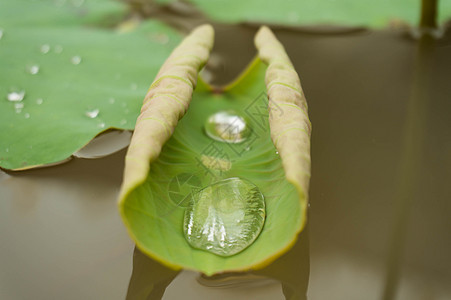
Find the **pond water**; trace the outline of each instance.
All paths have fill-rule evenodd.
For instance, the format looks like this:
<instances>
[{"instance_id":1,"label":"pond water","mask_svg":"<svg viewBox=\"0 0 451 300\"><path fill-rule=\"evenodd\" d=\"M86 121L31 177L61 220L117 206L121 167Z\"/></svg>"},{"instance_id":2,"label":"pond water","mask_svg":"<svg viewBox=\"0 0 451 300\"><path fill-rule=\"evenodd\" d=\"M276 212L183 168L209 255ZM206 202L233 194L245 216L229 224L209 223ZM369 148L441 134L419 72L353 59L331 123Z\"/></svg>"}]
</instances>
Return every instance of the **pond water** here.
<instances>
[{"instance_id":1,"label":"pond water","mask_svg":"<svg viewBox=\"0 0 451 300\"><path fill-rule=\"evenodd\" d=\"M451 238L451 189L448 183L451 173L451 34L445 35L443 39L419 50L414 40L399 32L354 31L347 33L317 33L279 29L274 31L285 46L300 77L309 105L309 114L313 125L312 144L312 173L308 227L301 234L293 249L264 269L243 274L225 274L207 278L191 271L175 272L146 257L134 248L118 215L116 201L122 177L125 149L99 160L75 159L65 164L41 169L11 173L0 172L0 299L307 299L451 299ZM232 79L256 55L252 40L256 28L249 26L232 26L216 25L215 61L209 67L213 83L224 83Z\"/></svg>"}]
</instances>

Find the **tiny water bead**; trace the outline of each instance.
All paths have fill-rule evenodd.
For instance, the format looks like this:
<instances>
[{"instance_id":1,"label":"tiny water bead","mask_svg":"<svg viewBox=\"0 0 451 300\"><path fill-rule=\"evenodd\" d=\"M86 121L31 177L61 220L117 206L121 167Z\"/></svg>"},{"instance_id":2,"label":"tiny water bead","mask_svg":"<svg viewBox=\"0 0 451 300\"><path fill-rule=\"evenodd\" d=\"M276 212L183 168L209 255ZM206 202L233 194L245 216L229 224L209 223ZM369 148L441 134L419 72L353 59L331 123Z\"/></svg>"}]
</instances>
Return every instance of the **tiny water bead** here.
<instances>
[{"instance_id":1,"label":"tiny water bead","mask_svg":"<svg viewBox=\"0 0 451 300\"><path fill-rule=\"evenodd\" d=\"M32 66L28 66L27 71L28 73L32 75L36 75L39 72L40 68L38 65L30 65Z\"/></svg>"},{"instance_id":2,"label":"tiny water bead","mask_svg":"<svg viewBox=\"0 0 451 300\"><path fill-rule=\"evenodd\" d=\"M256 185L246 180L238 178L228 178L212 184L193 194L192 198L185 212L184 221L184 228L185 238L192 247L208 251L221 256L230 256L240 252L252 244L261 232L265 219L265 204L264 197Z\"/></svg>"},{"instance_id":3,"label":"tiny water bead","mask_svg":"<svg viewBox=\"0 0 451 300\"><path fill-rule=\"evenodd\" d=\"M50 50L50 45L46 44L43 44L40 48L40 52L43 54L47 54Z\"/></svg>"},{"instance_id":4,"label":"tiny water bead","mask_svg":"<svg viewBox=\"0 0 451 300\"><path fill-rule=\"evenodd\" d=\"M13 102L21 101L23 100L25 95L25 91L13 91L7 94L7 100Z\"/></svg>"},{"instance_id":5,"label":"tiny water bead","mask_svg":"<svg viewBox=\"0 0 451 300\"><path fill-rule=\"evenodd\" d=\"M90 118L96 118L98 115L100 111L98 110L100 109L92 109L94 110L89 110L85 112L85 115Z\"/></svg>"},{"instance_id":6,"label":"tiny water bead","mask_svg":"<svg viewBox=\"0 0 451 300\"><path fill-rule=\"evenodd\" d=\"M211 138L215 140L227 143L240 143L244 141L251 134L251 130L245 117L231 110L217 112L209 117L208 117L204 127L207 135Z\"/></svg>"},{"instance_id":7,"label":"tiny water bead","mask_svg":"<svg viewBox=\"0 0 451 300\"><path fill-rule=\"evenodd\" d=\"M20 102L18 102L14 104L15 112L17 113L21 113L22 110L24 106L24 103Z\"/></svg>"},{"instance_id":8,"label":"tiny water bead","mask_svg":"<svg viewBox=\"0 0 451 300\"><path fill-rule=\"evenodd\" d=\"M43 99L42 98L38 98L37 100L36 98L36 104L41 105L43 103Z\"/></svg>"},{"instance_id":9,"label":"tiny water bead","mask_svg":"<svg viewBox=\"0 0 451 300\"><path fill-rule=\"evenodd\" d=\"M77 55L78 56L73 56L71 59L71 63L75 65L76 65L80 64L82 59L81 57Z\"/></svg>"},{"instance_id":10,"label":"tiny water bead","mask_svg":"<svg viewBox=\"0 0 451 300\"><path fill-rule=\"evenodd\" d=\"M29 113L25 113L24 116L26 119L30 118L30 114Z\"/></svg>"},{"instance_id":11,"label":"tiny water bead","mask_svg":"<svg viewBox=\"0 0 451 300\"><path fill-rule=\"evenodd\" d=\"M4 31L1 27L0 30L0 41L2 39Z\"/></svg>"}]
</instances>

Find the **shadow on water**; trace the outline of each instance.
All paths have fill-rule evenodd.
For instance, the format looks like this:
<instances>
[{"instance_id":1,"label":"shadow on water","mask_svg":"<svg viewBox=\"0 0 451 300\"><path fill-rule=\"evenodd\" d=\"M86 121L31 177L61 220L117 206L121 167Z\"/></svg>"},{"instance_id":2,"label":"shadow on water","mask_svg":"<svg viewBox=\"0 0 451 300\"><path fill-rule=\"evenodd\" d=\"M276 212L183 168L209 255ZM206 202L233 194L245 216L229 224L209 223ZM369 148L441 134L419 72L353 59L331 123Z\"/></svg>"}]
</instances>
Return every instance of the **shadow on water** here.
<instances>
[{"instance_id":1,"label":"shadow on water","mask_svg":"<svg viewBox=\"0 0 451 300\"><path fill-rule=\"evenodd\" d=\"M131 300L151 300L190 299L214 299L218 300L227 299L258 299L265 300L288 299L292 300L306 299L307 289L309 278L309 246L308 227L299 236L293 248L271 264L263 269L240 273L227 273L215 275L208 277L196 272L188 271L175 271L168 268L143 254L136 247L133 256L133 268L126 299Z\"/></svg>"}]
</instances>

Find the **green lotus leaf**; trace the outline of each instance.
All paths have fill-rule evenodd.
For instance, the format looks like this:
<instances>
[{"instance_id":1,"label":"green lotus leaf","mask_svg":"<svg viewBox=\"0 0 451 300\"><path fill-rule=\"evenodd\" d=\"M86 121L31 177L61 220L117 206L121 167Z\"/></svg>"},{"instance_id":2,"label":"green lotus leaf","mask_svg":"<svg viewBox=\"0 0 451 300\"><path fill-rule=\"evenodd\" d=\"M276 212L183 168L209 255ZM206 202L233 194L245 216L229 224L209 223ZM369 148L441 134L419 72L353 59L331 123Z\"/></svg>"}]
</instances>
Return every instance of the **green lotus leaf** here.
<instances>
[{"instance_id":1,"label":"green lotus leaf","mask_svg":"<svg viewBox=\"0 0 451 300\"><path fill-rule=\"evenodd\" d=\"M407 0L382 0L378 1L366 0L342 0L338 1L328 0L316 0L312 1L302 0L295 1L287 0L274 1L268 0L250 0L246 1L234 0L188 0L200 10L215 20L233 23L246 21L290 25L337 25L364 26L378 28L385 27L392 21L403 21L416 26L419 19L421 1ZM438 1L438 22L443 22L451 18L451 1ZM172 1L166 0L157 0L161 3L167 3Z\"/></svg>"},{"instance_id":2,"label":"green lotus leaf","mask_svg":"<svg viewBox=\"0 0 451 300\"><path fill-rule=\"evenodd\" d=\"M0 167L7 169L24 169L65 160L100 133L111 128L132 130L141 105L141 98L147 89L147 79L154 76L175 45L180 41L180 35L163 24L155 21L147 21L135 26L134 30L124 30L136 24L120 27L114 31L103 26L124 17L127 12L127 6L110 0L67 1L63 6L55 5L58 1L34 1L0 1Z\"/></svg>"},{"instance_id":3,"label":"green lotus leaf","mask_svg":"<svg viewBox=\"0 0 451 300\"><path fill-rule=\"evenodd\" d=\"M118 204L121 215L131 237L142 252L175 269L183 268L197 270L209 275L226 271L238 271L265 266L290 248L306 222L306 209L310 171L310 124L308 120L306 103L297 74L282 46L267 28L262 28L256 36L256 45L260 54L234 83L222 88L209 87L199 79L196 87L196 74L207 60L208 52L214 42L212 28L206 25L195 30L174 52L165 63L146 96L126 158L124 177ZM186 200L194 192L219 180L237 177L253 182L263 194L266 202L266 220L260 235L249 247L232 256L225 257L191 247L185 238L183 224ZM210 138L204 131L204 125L208 117L220 111L233 111L245 117L252 132L243 143L226 143ZM266 95L267 89L270 101Z\"/></svg>"}]
</instances>

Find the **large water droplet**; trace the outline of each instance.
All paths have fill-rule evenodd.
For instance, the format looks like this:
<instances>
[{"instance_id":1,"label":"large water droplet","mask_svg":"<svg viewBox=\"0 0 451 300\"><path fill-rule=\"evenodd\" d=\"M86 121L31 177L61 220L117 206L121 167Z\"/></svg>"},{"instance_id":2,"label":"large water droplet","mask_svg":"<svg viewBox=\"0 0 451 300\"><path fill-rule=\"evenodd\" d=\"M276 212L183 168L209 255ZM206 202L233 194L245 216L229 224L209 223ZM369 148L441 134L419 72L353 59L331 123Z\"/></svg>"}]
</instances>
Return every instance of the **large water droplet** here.
<instances>
[{"instance_id":1,"label":"large water droplet","mask_svg":"<svg viewBox=\"0 0 451 300\"><path fill-rule=\"evenodd\" d=\"M50 45L46 44L43 44L40 48L40 52L44 54L47 54L50 50Z\"/></svg>"},{"instance_id":2,"label":"large water droplet","mask_svg":"<svg viewBox=\"0 0 451 300\"><path fill-rule=\"evenodd\" d=\"M34 75L38 73L40 68L38 65L32 65L28 67L27 70L28 73Z\"/></svg>"},{"instance_id":3,"label":"large water droplet","mask_svg":"<svg viewBox=\"0 0 451 300\"><path fill-rule=\"evenodd\" d=\"M14 102L21 101L23 100L25 95L25 91L21 90L23 91L13 91L7 94L7 100Z\"/></svg>"},{"instance_id":4,"label":"large water droplet","mask_svg":"<svg viewBox=\"0 0 451 300\"><path fill-rule=\"evenodd\" d=\"M184 229L185 237L192 247L208 251L223 256L231 256L243 250L252 244L258 236L263 226L265 218L265 205L264 198L258 187L249 181L238 178L229 178L210 185L194 194L185 212L184 221Z\"/></svg>"},{"instance_id":5,"label":"large water droplet","mask_svg":"<svg viewBox=\"0 0 451 300\"><path fill-rule=\"evenodd\" d=\"M92 109L94 110L89 110L85 112L85 115L90 118L95 118L97 117L99 113L99 109Z\"/></svg>"},{"instance_id":6,"label":"large water droplet","mask_svg":"<svg viewBox=\"0 0 451 300\"><path fill-rule=\"evenodd\" d=\"M251 131L249 127L245 117L238 114L238 113L228 110L230 111L221 111L214 114L210 116L207 120L205 124L205 131L208 136L213 139L219 141L229 143L241 143L250 135Z\"/></svg>"},{"instance_id":7,"label":"large water droplet","mask_svg":"<svg viewBox=\"0 0 451 300\"><path fill-rule=\"evenodd\" d=\"M80 64L82 59L81 57L77 55L78 56L73 56L71 59L71 63L75 65L76 65Z\"/></svg>"}]
</instances>

